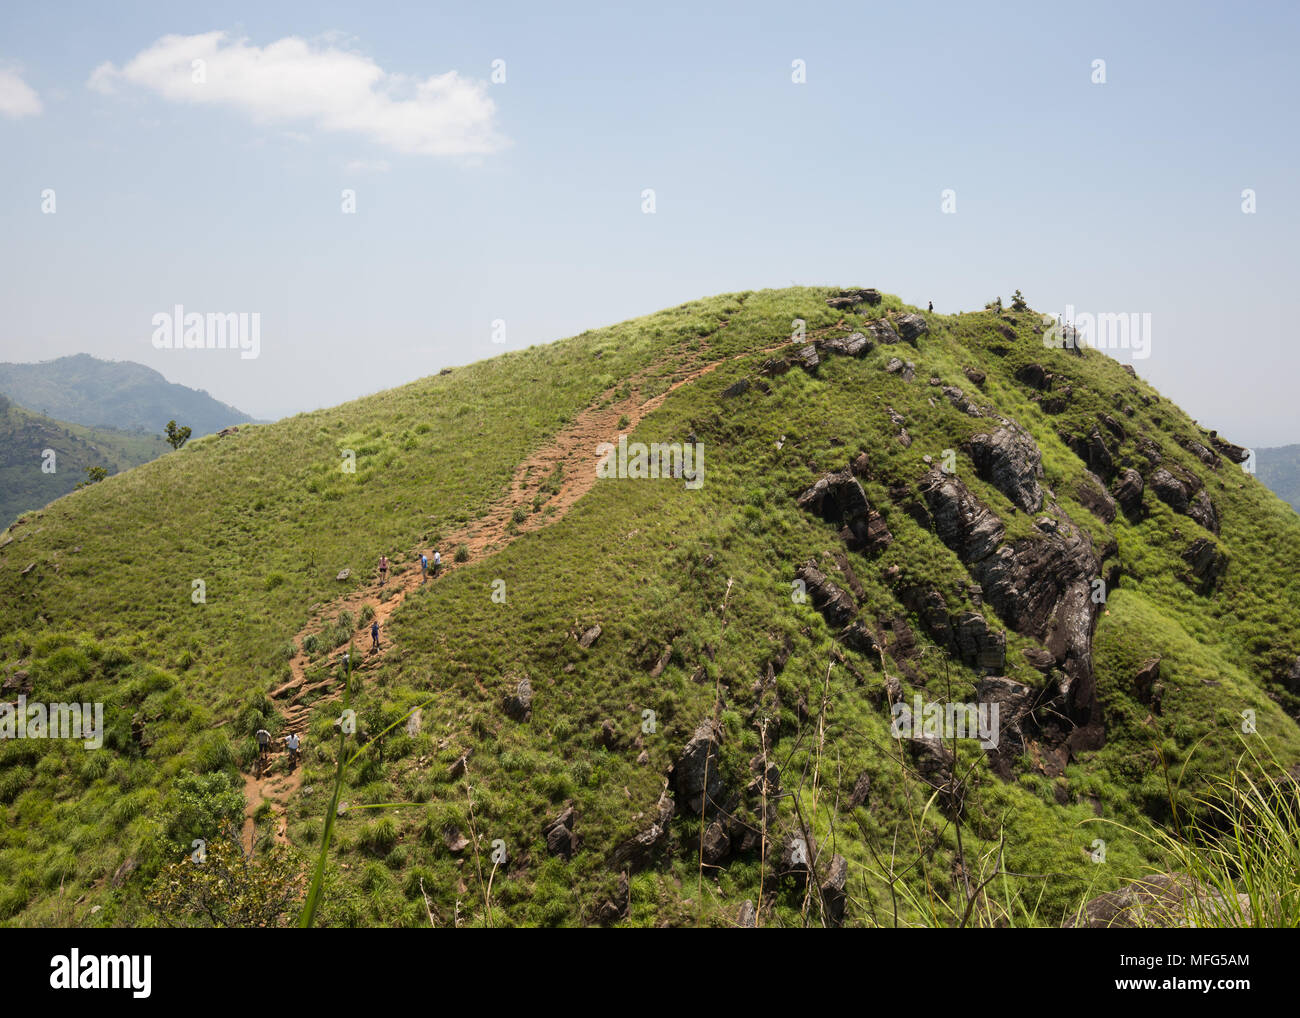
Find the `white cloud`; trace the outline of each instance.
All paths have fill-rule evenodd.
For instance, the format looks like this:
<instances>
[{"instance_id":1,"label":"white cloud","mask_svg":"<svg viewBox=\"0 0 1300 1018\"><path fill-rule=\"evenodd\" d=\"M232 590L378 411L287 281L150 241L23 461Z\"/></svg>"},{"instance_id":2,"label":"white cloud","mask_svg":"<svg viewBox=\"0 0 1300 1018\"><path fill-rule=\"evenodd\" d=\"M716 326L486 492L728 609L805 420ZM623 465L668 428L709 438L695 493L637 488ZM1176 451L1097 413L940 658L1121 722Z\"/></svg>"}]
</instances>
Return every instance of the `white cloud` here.
<instances>
[{"instance_id":1,"label":"white cloud","mask_svg":"<svg viewBox=\"0 0 1300 1018\"><path fill-rule=\"evenodd\" d=\"M385 160L351 160L344 165L344 172L350 174L361 174L371 172L378 173L389 172L390 164Z\"/></svg>"},{"instance_id":2,"label":"white cloud","mask_svg":"<svg viewBox=\"0 0 1300 1018\"><path fill-rule=\"evenodd\" d=\"M190 36L166 35L136 55L120 69L108 62L97 67L86 84L96 90L111 94L121 82L148 88L171 102L217 105L239 109L261 124L307 121L320 130L360 134L395 152L437 155L483 155L499 150L506 143L494 126L495 106L484 83L462 78L454 71L422 79L384 71L369 57L290 36L259 48L219 31Z\"/></svg>"},{"instance_id":3,"label":"white cloud","mask_svg":"<svg viewBox=\"0 0 1300 1018\"><path fill-rule=\"evenodd\" d=\"M43 105L36 92L27 85L16 71L0 68L0 114L15 119L25 116L40 114L43 110Z\"/></svg>"}]
</instances>

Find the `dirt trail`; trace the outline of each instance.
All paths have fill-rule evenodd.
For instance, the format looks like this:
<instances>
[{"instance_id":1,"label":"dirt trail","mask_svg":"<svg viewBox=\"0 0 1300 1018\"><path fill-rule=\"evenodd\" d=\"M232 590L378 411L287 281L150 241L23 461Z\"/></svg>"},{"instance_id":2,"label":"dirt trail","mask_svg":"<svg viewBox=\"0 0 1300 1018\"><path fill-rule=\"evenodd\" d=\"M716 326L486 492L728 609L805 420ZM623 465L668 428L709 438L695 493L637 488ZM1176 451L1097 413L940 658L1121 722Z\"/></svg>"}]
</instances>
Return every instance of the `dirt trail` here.
<instances>
[{"instance_id":1,"label":"dirt trail","mask_svg":"<svg viewBox=\"0 0 1300 1018\"><path fill-rule=\"evenodd\" d=\"M461 544L467 545L470 563L491 556L519 537L560 520L596 483L597 446L603 442L616 442L620 433L629 433L674 391L732 360L789 347L788 340L774 346L703 363L698 356L681 366L686 373L658 395L643 399L640 392L652 375L677 359L669 356L603 393L547 444L522 462L515 470L508 493L483 517L443 536L437 547L444 555L439 579L458 568L452 553ZM363 674L378 666L390 645L386 639L388 619L421 584L419 554L434 550L414 548L402 574L391 576L384 588L375 582L317 607L308 626L293 639L299 648L307 635L318 632L345 609L359 619L362 606L371 604L380 626L380 650L365 649L357 670ZM287 842L285 813L289 799L302 785L302 763L290 774L279 773L288 753L280 748L270 754L267 777L245 773L246 814L243 832L245 847L251 851L255 833L253 817L263 801L269 801L275 818L275 839ZM290 662L292 678L270 692L286 718L281 738L291 732L303 734L313 708L340 699L341 683L332 676L310 684L307 679L310 656L300 651ZM554 487L559 468L558 491L547 498L541 511L531 512L531 504L548 480ZM370 647L369 622L358 624L357 647ZM522 506L529 514L511 528L514 511ZM377 600L385 587L392 592L385 601ZM626 388L628 395L616 400L617 391Z\"/></svg>"}]
</instances>

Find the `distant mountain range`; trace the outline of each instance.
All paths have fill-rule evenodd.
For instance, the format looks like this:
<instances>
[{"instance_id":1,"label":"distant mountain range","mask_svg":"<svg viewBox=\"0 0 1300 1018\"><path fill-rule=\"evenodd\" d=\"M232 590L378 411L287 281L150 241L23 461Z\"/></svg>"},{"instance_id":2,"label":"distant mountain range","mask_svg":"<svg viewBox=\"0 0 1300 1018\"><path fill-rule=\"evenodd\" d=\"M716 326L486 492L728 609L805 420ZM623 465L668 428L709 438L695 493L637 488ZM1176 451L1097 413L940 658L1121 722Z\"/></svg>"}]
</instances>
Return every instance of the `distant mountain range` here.
<instances>
[{"instance_id":1,"label":"distant mountain range","mask_svg":"<svg viewBox=\"0 0 1300 1018\"><path fill-rule=\"evenodd\" d=\"M1300 511L1300 443L1281 447L1256 449L1256 477L1277 495Z\"/></svg>"},{"instance_id":2,"label":"distant mountain range","mask_svg":"<svg viewBox=\"0 0 1300 1018\"><path fill-rule=\"evenodd\" d=\"M112 428L120 431L162 434L169 419L191 428L195 438L253 419L243 411L214 399L205 392L167 381L159 372L138 363L100 360L85 353L37 363L0 363L0 392L23 407L59 420L94 428Z\"/></svg>"}]
</instances>

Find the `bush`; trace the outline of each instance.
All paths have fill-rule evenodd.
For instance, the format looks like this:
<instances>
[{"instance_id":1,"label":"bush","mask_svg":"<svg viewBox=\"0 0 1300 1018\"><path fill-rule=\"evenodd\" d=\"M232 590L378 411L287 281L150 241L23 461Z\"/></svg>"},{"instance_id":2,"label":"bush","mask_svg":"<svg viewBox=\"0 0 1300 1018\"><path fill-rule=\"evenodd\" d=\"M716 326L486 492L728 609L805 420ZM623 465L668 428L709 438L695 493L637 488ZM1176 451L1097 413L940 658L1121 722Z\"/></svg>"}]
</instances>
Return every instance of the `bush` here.
<instances>
[{"instance_id":1,"label":"bush","mask_svg":"<svg viewBox=\"0 0 1300 1018\"><path fill-rule=\"evenodd\" d=\"M467 545L462 543L457 548L454 555L455 562L460 563L468 562L470 555L469 550Z\"/></svg>"}]
</instances>

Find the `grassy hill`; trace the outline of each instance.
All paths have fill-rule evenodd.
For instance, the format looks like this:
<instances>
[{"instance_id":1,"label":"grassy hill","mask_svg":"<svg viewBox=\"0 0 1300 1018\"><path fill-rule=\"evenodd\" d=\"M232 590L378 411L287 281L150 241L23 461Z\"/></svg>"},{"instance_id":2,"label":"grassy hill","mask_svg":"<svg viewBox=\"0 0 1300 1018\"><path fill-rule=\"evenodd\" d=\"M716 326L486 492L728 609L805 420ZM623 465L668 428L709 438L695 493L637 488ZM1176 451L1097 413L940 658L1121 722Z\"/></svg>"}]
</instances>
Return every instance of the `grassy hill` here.
<instances>
[{"instance_id":1,"label":"grassy hill","mask_svg":"<svg viewBox=\"0 0 1300 1018\"><path fill-rule=\"evenodd\" d=\"M161 434L130 433L108 428L91 428L56 420L28 411L0 395L0 521L7 525L23 512L38 508L75 489L77 484L87 479L86 470L91 467L103 467L113 474L157 457L169 448ZM46 456L46 450L54 450L54 458Z\"/></svg>"},{"instance_id":2,"label":"grassy hill","mask_svg":"<svg viewBox=\"0 0 1300 1018\"><path fill-rule=\"evenodd\" d=\"M996 897L976 895L976 921L1059 926L1085 899L1161 865L1157 849L1131 831L1162 823L1245 754L1300 762L1299 701L1286 679L1300 649L1300 520L1180 410L1104 354L1045 348L1035 312L919 314L888 294L878 304L821 287L723 295L476 364L333 408L202 440L26 515L0 539L0 674L32 701L105 703L104 749L42 739L0 743L0 919L12 925L210 922L176 900L193 844L232 824L262 860L282 856L307 875L333 817L320 922L331 925L736 924L757 909L760 925L959 923L972 888L1000 866ZM892 738L890 703L1005 702L1000 749ZM598 444L699 441L704 483L597 476ZM280 752L260 775L254 731L303 733L304 764L290 775ZM417 555L438 548L448 569L421 584ZM793 320L803 320L815 357L790 339ZM343 711L355 710L359 735L334 733ZM384 552L395 572L381 590L373 568ZM800 497L828 474L831 497ZM381 649L369 650L370 619L381 621Z\"/></svg>"},{"instance_id":3,"label":"grassy hill","mask_svg":"<svg viewBox=\"0 0 1300 1018\"><path fill-rule=\"evenodd\" d=\"M195 438L250 420L248 415L209 396L206 392L167 381L159 372L138 363L100 360L84 353L36 363L0 363L0 391L19 404L58 419L92 427L161 434L170 419L191 428Z\"/></svg>"},{"instance_id":4,"label":"grassy hill","mask_svg":"<svg viewBox=\"0 0 1300 1018\"><path fill-rule=\"evenodd\" d=\"M1300 445L1289 445L1281 447L1256 449L1256 471L1258 479L1281 498L1300 512Z\"/></svg>"}]
</instances>

